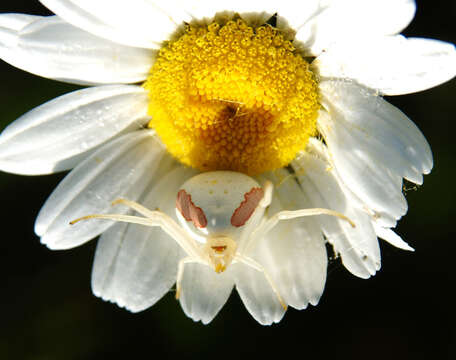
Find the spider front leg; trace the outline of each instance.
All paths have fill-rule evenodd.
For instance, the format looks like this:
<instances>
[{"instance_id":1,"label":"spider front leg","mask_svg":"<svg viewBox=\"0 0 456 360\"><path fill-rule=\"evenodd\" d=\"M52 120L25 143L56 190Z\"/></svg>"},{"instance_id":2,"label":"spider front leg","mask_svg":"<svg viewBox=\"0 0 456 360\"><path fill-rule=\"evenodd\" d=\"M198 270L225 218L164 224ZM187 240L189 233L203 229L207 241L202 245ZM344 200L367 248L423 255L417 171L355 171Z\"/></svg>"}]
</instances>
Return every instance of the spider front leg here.
<instances>
[{"instance_id":1,"label":"spider front leg","mask_svg":"<svg viewBox=\"0 0 456 360\"><path fill-rule=\"evenodd\" d=\"M308 208L310 209L288 210L284 210L279 212L275 214L270 218L260 224L260 226L253 231L250 237L248 242L245 247L244 253L248 253L260 239L261 239L271 230L282 220L287 220L302 217L314 216L319 215L326 215L333 216L348 222L354 229L356 226L354 222L344 215L338 212L329 209L321 208Z\"/></svg>"},{"instance_id":2,"label":"spider front leg","mask_svg":"<svg viewBox=\"0 0 456 360\"><path fill-rule=\"evenodd\" d=\"M272 201L273 189L274 187L272 183L268 179L263 186L263 188L264 194L262 199L259 204L259 206L263 208L267 208L271 203Z\"/></svg>"},{"instance_id":3,"label":"spider front leg","mask_svg":"<svg viewBox=\"0 0 456 360\"><path fill-rule=\"evenodd\" d=\"M148 209L136 202L124 199L117 199L111 204L123 204L145 216L144 217L116 214L91 214L71 221L70 224L73 225L82 220L95 219L103 219L136 224L154 227L159 227L176 241L183 250L192 258L199 258L200 254L198 247L194 240L189 236L187 234L184 229L165 213Z\"/></svg>"},{"instance_id":4,"label":"spider front leg","mask_svg":"<svg viewBox=\"0 0 456 360\"><path fill-rule=\"evenodd\" d=\"M187 254L188 256L181 259L178 264L178 268L176 280L176 299L179 299L181 291L181 284L183 276L185 263L205 263L202 259L202 254L192 238L188 236L183 228L179 225L169 216L159 211L153 211L136 202L125 199L118 199L112 202L112 205L122 204L132 209L145 216L144 217L116 214L94 214L85 216L74 220L69 223L72 225L82 220L95 219L104 219L130 223L148 226L158 226L175 240Z\"/></svg>"}]
</instances>

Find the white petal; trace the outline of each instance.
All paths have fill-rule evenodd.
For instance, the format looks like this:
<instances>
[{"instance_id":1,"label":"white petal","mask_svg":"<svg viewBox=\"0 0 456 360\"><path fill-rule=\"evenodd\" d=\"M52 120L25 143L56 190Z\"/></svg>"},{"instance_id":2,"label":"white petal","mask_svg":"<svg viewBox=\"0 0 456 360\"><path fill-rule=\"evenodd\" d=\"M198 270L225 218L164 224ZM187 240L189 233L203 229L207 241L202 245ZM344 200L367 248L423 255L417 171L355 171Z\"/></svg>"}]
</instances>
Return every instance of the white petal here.
<instances>
[{"instance_id":1,"label":"white petal","mask_svg":"<svg viewBox=\"0 0 456 360\"><path fill-rule=\"evenodd\" d=\"M123 132L133 129L137 129L146 124L149 119L147 112L147 92L142 88L137 86L123 85L108 85L99 87L84 89L59 97L32 110L18 119L4 130L0 137L0 168L4 171L30 175L45 174L70 169L97 147Z\"/></svg>"},{"instance_id":2,"label":"white petal","mask_svg":"<svg viewBox=\"0 0 456 360\"><path fill-rule=\"evenodd\" d=\"M52 249L63 249L75 247L93 238L112 225L112 221L95 220L82 222L71 226L69 222L82 216L97 213L112 213L111 202L120 197L126 198L134 201L140 197L154 174L158 176L168 170L173 160L165 154L163 146L156 138L153 131L141 130L126 135L109 143L101 148L77 167L61 182L48 199L40 212L35 225L35 231L41 238L41 242ZM120 206L119 213L123 213L127 210Z\"/></svg>"},{"instance_id":3,"label":"white petal","mask_svg":"<svg viewBox=\"0 0 456 360\"><path fill-rule=\"evenodd\" d=\"M305 151L315 156L328 164L328 169L332 169L331 173L337 181L339 185L343 189L347 199L346 201L351 204L351 206L362 210L370 215L373 226L377 225L389 228L394 228L397 224L397 219L388 213L372 209L367 205L350 189L346 187L340 176L332 164L331 156L327 147L323 142L315 138L310 138Z\"/></svg>"},{"instance_id":4,"label":"white petal","mask_svg":"<svg viewBox=\"0 0 456 360\"><path fill-rule=\"evenodd\" d=\"M182 283L182 290L180 298L181 305L186 315L196 321L200 321L204 324L211 322L229 298L234 285L234 280L229 270L219 274L207 265L191 263L185 265Z\"/></svg>"},{"instance_id":5,"label":"white petal","mask_svg":"<svg viewBox=\"0 0 456 360\"><path fill-rule=\"evenodd\" d=\"M308 0L300 2L293 0L285 0L279 2L275 0L268 0L271 4L271 13L277 12L278 16L277 27L281 28L281 22L283 21L295 31L297 31L320 11L321 7L322 0ZM261 0L259 6L261 8Z\"/></svg>"},{"instance_id":6,"label":"white petal","mask_svg":"<svg viewBox=\"0 0 456 360\"><path fill-rule=\"evenodd\" d=\"M97 248L92 276L92 288L95 295L100 297L104 300L112 302L133 312L141 311L153 305L170 290L176 279L178 261L181 255L180 248L174 241L158 229L142 227L138 225L134 226L118 223L107 229L100 238Z\"/></svg>"},{"instance_id":7,"label":"white petal","mask_svg":"<svg viewBox=\"0 0 456 360\"><path fill-rule=\"evenodd\" d=\"M315 218L298 218L279 222L263 239L259 240L258 245L254 252L249 255L255 259L267 269L285 302L298 309L306 308L309 303L317 305L325 286L327 267L327 257L324 238L318 222ZM310 202L291 174L287 170L283 169L266 174L267 178L276 184L273 200L268 212L271 216L282 210L297 210L312 207Z\"/></svg>"},{"instance_id":8,"label":"white petal","mask_svg":"<svg viewBox=\"0 0 456 360\"><path fill-rule=\"evenodd\" d=\"M134 224L117 223L104 232L98 243L92 275L92 289L95 295L101 297L105 300L113 302L134 312L141 311L151 306L167 293L176 281L178 262L185 255L175 241L161 229L154 227L147 227ZM158 208L174 217L174 211L176 194L182 183L196 171L176 164L173 170L167 173L163 177L159 174L151 178L151 185L155 185L145 198L138 199L140 203L150 209Z\"/></svg>"},{"instance_id":9,"label":"white petal","mask_svg":"<svg viewBox=\"0 0 456 360\"><path fill-rule=\"evenodd\" d=\"M321 111L318 123L319 128L325 138L334 164L347 187L372 209L376 211L389 213L397 219L407 212L407 205L402 193L402 177L417 183L422 183L421 173L428 174L432 167L432 155L429 145L419 130L401 111L366 89L358 85L341 81L329 81L319 84L324 97L322 101L328 112Z\"/></svg>"},{"instance_id":10,"label":"white petal","mask_svg":"<svg viewBox=\"0 0 456 360\"><path fill-rule=\"evenodd\" d=\"M169 37L183 21L189 19L178 5L175 0L169 0L165 2L137 0L122 1L102 0L40 0L45 6L68 22L95 35L121 44L146 48L158 48L160 43L168 39ZM173 13L169 13L171 5L175 3Z\"/></svg>"},{"instance_id":11,"label":"white petal","mask_svg":"<svg viewBox=\"0 0 456 360\"><path fill-rule=\"evenodd\" d=\"M229 265L234 277L237 290L245 306L252 316L262 325L270 325L279 322L282 318L285 312L285 310L280 303L277 296L273 291L270 285L267 281L263 273L243 264L237 263L235 264Z\"/></svg>"},{"instance_id":12,"label":"white petal","mask_svg":"<svg viewBox=\"0 0 456 360\"><path fill-rule=\"evenodd\" d=\"M315 56L328 49L335 43L340 42L348 43L364 37L368 38L375 35L391 35L396 34L403 30L410 22L414 16L416 8L415 1L411 0L348 0L342 1L336 0L334 1L321 1L319 11L303 26L299 30L296 36L297 40L301 41L311 54Z\"/></svg>"},{"instance_id":13,"label":"white petal","mask_svg":"<svg viewBox=\"0 0 456 360\"><path fill-rule=\"evenodd\" d=\"M55 16L47 17L34 17L34 21L21 23L18 19L17 14L1 14L0 19L0 57L12 65L34 74L53 79L80 84L134 83L145 80L154 60L154 52L148 50L119 45L92 35L73 26Z\"/></svg>"},{"instance_id":14,"label":"white petal","mask_svg":"<svg viewBox=\"0 0 456 360\"><path fill-rule=\"evenodd\" d=\"M356 224L355 229L346 221L333 217L323 215L316 217L329 242L334 246L335 251L341 255L343 264L350 272L359 277L366 278L374 274L380 267L380 252L377 238L372 225L370 215L355 207L337 180L334 170L330 168L328 163L308 153L303 153L294 160L291 164L296 173L297 178L309 199L312 207L329 209L337 211L343 214Z\"/></svg>"},{"instance_id":15,"label":"white petal","mask_svg":"<svg viewBox=\"0 0 456 360\"><path fill-rule=\"evenodd\" d=\"M392 245L404 250L413 251L415 250L410 246L398 235L393 231L391 229L385 228L376 224L374 224L374 226L376 233L379 238L381 238L386 241Z\"/></svg>"},{"instance_id":16,"label":"white petal","mask_svg":"<svg viewBox=\"0 0 456 360\"><path fill-rule=\"evenodd\" d=\"M42 16L31 15L18 13L8 13L6 14L0 14L0 28L5 29L12 31L19 31L25 27L29 24L37 20L43 19Z\"/></svg>"},{"instance_id":17,"label":"white petal","mask_svg":"<svg viewBox=\"0 0 456 360\"><path fill-rule=\"evenodd\" d=\"M438 85L451 79L456 75L456 51L454 45L436 40L417 38L411 38L407 39L401 36L389 36L372 38L357 42L340 43L330 48L319 56L314 63L322 77L333 78L352 79L361 84L387 95L398 95L422 91Z\"/></svg>"},{"instance_id":18,"label":"white petal","mask_svg":"<svg viewBox=\"0 0 456 360\"><path fill-rule=\"evenodd\" d=\"M393 228L397 226L397 219L396 219L389 214L388 213L380 212L373 212L375 213L374 226L377 225L387 228Z\"/></svg>"},{"instance_id":19,"label":"white petal","mask_svg":"<svg viewBox=\"0 0 456 360\"><path fill-rule=\"evenodd\" d=\"M298 28L303 24L317 11L320 0L307 0L304 2L297 2L294 0L282 0L280 3L275 0L252 0L248 1L242 0L218 1L189 1L181 0L182 6L196 19L211 18L217 13L229 11L241 14L244 19L249 19L251 14L256 14L250 18L255 20L264 19L265 22L271 16L276 13L278 14L277 25L280 28L284 27L285 23L290 27L294 29Z\"/></svg>"},{"instance_id":20,"label":"white petal","mask_svg":"<svg viewBox=\"0 0 456 360\"><path fill-rule=\"evenodd\" d=\"M274 13L270 11L274 4L269 0L265 0L261 2L257 0L249 1L236 0L226 1L209 1L205 0L199 1L192 1L180 0L181 6L195 19L204 19L202 18L212 19L216 13L231 12L236 12L240 14L247 12L258 12L267 11Z\"/></svg>"}]
</instances>

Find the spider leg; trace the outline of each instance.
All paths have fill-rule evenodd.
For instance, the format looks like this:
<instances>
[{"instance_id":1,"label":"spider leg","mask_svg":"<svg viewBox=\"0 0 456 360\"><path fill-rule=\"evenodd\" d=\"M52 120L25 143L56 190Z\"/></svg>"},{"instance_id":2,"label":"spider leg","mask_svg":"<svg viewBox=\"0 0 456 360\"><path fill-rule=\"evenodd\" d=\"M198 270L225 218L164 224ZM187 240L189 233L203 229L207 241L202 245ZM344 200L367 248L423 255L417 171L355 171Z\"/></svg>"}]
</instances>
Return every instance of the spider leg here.
<instances>
[{"instance_id":1,"label":"spider leg","mask_svg":"<svg viewBox=\"0 0 456 360\"><path fill-rule=\"evenodd\" d=\"M264 232L266 233L272 229L280 220L285 220L292 219L300 217L314 216L319 215L327 215L334 216L346 221L353 227L353 228L357 226L349 218L342 214L338 212L329 209L319 208L312 208L308 209L302 209L289 211L287 210L281 211L275 214L269 219L268 219L264 225Z\"/></svg>"},{"instance_id":2,"label":"spider leg","mask_svg":"<svg viewBox=\"0 0 456 360\"><path fill-rule=\"evenodd\" d=\"M267 271L263 266L251 258L243 255L236 255L235 260L255 269L255 270L259 271L263 273L267 281L271 287L279 302L285 311L286 309L287 311L287 305L280 294L276 285Z\"/></svg>"},{"instance_id":3,"label":"spider leg","mask_svg":"<svg viewBox=\"0 0 456 360\"><path fill-rule=\"evenodd\" d=\"M271 203L272 200L273 186L272 182L268 181L266 181L263 187L264 194L262 199L259 203L259 207L260 206L264 208L268 207Z\"/></svg>"},{"instance_id":4,"label":"spider leg","mask_svg":"<svg viewBox=\"0 0 456 360\"><path fill-rule=\"evenodd\" d=\"M181 284L183 276L185 264L195 262L199 262L194 258L189 256L181 259L178 264L178 269L176 281L176 292L175 297L177 301L180 297L181 291Z\"/></svg>"},{"instance_id":5,"label":"spider leg","mask_svg":"<svg viewBox=\"0 0 456 360\"><path fill-rule=\"evenodd\" d=\"M273 215L272 217L265 221L257 228L253 231L248 243L243 250L243 253L248 253L256 242L277 225L279 221L303 217L321 215L328 215L337 217L348 222L353 228L356 227L354 222L344 215L338 212L329 209L319 208L311 208L309 209L302 209L289 211L287 210L281 211Z\"/></svg>"},{"instance_id":6,"label":"spider leg","mask_svg":"<svg viewBox=\"0 0 456 360\"><path fill-rule=\"evenodd\" d=\"M128 205L139 212L143 213L148 217L143 217L117 214L94 214L85 216L71 221L70 224L73 225L82 220L95 219L103 219L137 224L154 227L156 226L161 228L166 233L174 239L188 255L194 258L200 258L201 256L198 246L192 238L186 234L185 230L176 223L171 217L160 211L151 211L136 203L122 200L121 202Z\"/></svg>"},{"instance_id":7,"label":"spider leg","mask_svg":"<svg viewBox=\"0 0 456 360\"><path fill-rule=\"evenodd\" d=\"M110 204L113 205L122 204L136 211L142 215L146 217L153 217L155 211L153 211L136 202L126 199L120 198L115 200Z\"/></svg>"}]
</instances>

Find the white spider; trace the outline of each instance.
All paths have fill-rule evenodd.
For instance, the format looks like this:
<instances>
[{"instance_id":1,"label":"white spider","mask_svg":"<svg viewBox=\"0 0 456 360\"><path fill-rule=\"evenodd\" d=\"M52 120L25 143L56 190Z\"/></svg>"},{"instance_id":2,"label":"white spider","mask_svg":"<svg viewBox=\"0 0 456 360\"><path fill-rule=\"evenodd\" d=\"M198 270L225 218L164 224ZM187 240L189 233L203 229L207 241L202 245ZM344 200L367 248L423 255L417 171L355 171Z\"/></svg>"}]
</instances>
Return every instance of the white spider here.
<instances>
[{"instance_id":1,"label":"white spider","mask_svg":"<svg viewBox=\"0 0 456 360\"><path fill-rule=\"evenodd\" d=\"M151 226L158 226L175 240L188 255L179 261L176 283L176 299L180 296L184 266L188 263L200 263L213 268L215 272L221 273L232 263L240 262L263 273L281 304L286 310L286 305L271 277L263 266L246 255L256 242L260 240L281 220L317 215L329 215L338 217L347 221L354 227L354 223L342 214L328 209L316 208L287 211L280 211L269 218L265 212L272 200L273 184L267 180L262 188L253 178L240 173L228 171L214 171L196 175L185 182L177 193L176 212L180 224L176 223L170 216L160 211L152 211L135 202L124 199L115 200L113 204L125 204L145 217L115 214L94 214L75 219L70 225L85 219L99 218Z\"/></svg>"}]
</instances>

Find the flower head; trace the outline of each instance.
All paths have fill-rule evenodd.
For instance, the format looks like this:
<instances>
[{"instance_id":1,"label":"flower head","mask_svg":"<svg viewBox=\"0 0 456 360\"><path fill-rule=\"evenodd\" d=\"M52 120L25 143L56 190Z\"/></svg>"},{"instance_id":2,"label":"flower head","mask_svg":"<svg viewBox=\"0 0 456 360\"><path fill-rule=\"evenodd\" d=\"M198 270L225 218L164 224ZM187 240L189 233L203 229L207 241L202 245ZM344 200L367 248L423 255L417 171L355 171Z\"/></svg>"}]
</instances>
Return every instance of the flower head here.
<instances>
[{"instance_id":1,"label":"flower head","mask_svg":"<svg viewBox=\"0 0 456 360\"><path fill-rule=\"evenodd\" d=\"M408 209L402 190L403 179L419 184L432 167L432 154L424 137L408 117L381 97L421 91L453 78L456 73L456 54L453 44L398 35L414 17L415 3L409 0L364 0L291 2L253 1L99 1L42 0L57 16L41 17L19 14L0 14L0 57L13 65L40 76L94 86L59 97L27 113L5 129L0 137L0 169L20 174L43 174L73 169L50 196L36 220L35 231L51 250L76 247L100 235L92 276L93 293L130 310L141 311L156 303L177 282L178 297L186 314L196 321L211 322L235 286L250 313L263 325L280 321L288 305L300 309L317 304L325 285L327 260L325 241L330 243L350 273L366 279L380 269L379 237L405 250L414 250L391 230ZM69 224L82 217L100 218ZM118 198L118 205L114 214L110 204ZM132 209L143 216L127 214Z\"/></svg>"},{"instance_id":2,"label":"flower head","mask_svg":"<svg viewBox=\"0 0 456 360\"><path fill-rule=\"evenodd\" d=\"M316 121L320 107L316 76L309 68L309 64L279 30L271 25L250 26L239 17L231 20L220 19L208 25L188 25L184 34L175 41L165 45L160 51L145 85L149 91L151 120L149 126L155 129L169 151L183 163L204 171L213 170L235 170L254 175L288 165L300 149L304 149L309 137L316 134Z\"/></svg>"}]
</instances>

